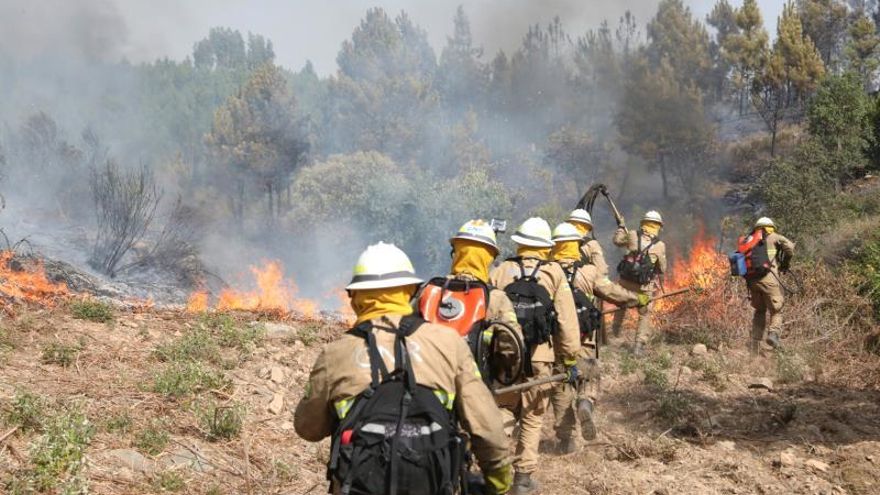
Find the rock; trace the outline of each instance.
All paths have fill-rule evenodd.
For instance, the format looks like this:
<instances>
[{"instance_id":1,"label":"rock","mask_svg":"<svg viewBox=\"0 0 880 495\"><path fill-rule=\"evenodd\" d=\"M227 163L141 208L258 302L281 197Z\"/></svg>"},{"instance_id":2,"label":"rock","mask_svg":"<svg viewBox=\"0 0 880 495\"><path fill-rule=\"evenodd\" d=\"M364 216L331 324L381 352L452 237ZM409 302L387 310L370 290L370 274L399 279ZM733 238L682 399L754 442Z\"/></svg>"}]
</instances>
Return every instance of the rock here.
<instances>
[{"instance_id":1,"label":"rock","mask_svg":"<svg viewBox=\"0 0 880 495\"><path fill-rule=\"evenodd\" d=\"M133 449L117 449L109 451L104 454L111 464L134 471L143 473L154 471L154 462Z\"/></svg>"},{"instance_id":2,"label":"rock","mask_svg":"<svg viewBox=\"0 0 880 495\"><path fill-rule=\"evenodd\" d=\"M791 450L781 451L778 458L774 463L777 467L791 467L797 465L797 458Z\"/></svg>"},{"instance_id":3,"label":"rock","mask_svg":"<svg viewBox=\"0 0 880 495\"><path fill-rule=\"evenodd\" d=\"M876 457L873 455L868 455L864 458L869 462L874 463L876 462Z\"/></svg>"},{"instance_id":4,"label":"rock","mask_svg":"<svg viewBox=\"0 0 880 495\"><path fill-rule=\"evenodd\" d=\"M749 383L748 388L753 389L765 389L769 391L773 391L773 383L771 379L767 378L758 378L754 379Z\"/></svg>"},{"instance_id":5,"label":"rock","mask_svg":"<svg viewBox=\"0 0 880 495\"><path fill-rule=\"evenodd\" d=\"M708 354L708 350L706 346L706 345L700 343L693 346L692 351L691 349L691 354L695 356L705 356Z\"/></svg>"},{"instance_id":6,"label":"rock","mask_svg":"<svg viewBox=\"0 0 880 495\"><path fill-rule=\"evenodd\" d=\"M293 422L289 421L284 421L280 426L281 429L286 431L293 430L294 426Z\"/></svg>"},{"instance_id":7,"label":"rock","mask_svg":"<svg viewBox=\"0 0 880 495\"><path fill-rule=\"evenodd\" d=\"M212 466L201 456L195 454L189 450L181 447L175 450L167 455L162 457L161 462L167 468L175 468L181 466L185 466L199 472L206 472L211 470Z\"/></svg>"},{"instance_id":8,"label":"rock","mask_svg":"<svg viewBox=\"0 0 880 495\"><path fill-rule=\"evenodd\" d=\"M805 466L824 473L827 472L830 466L826 463L822 461L815 459L809 459L804 462L804 466Z\"/></svg>"},{"instance_id":9,"label":"rock","mask_svg":"<svg viewBox=\"0 0 880 495\"><path fill-rule=\"evenodd\" d=\"M270 371L269 375L269 379L273 382L279 384L283 382L285 375L284 371L281 367L277 366L273 366Z\"/></svg>"},{"instance_id":10,"label":"rock","mask_svg":"<svg viewBox=\"0 0 880 495\"><path fill-rule=\"evenodd\" d=\"M687 377L685 376L690 376L693 374L693 370L690 367L686 366L682 366L681 369L681 375Z\"/></svg>"},{"instance_id":11,"label":"rock","mask_svg":"<svg viewBox=\"0 0 880 495\"><path fill-rule=\"evenodd\" d=\"M720 441L716 443L719 449L727 451L734 451L736 445L734 441L724 440L726 441Z\"/></svg>"},{"instance_id":12,"label":"rock","mask_svg":"<svg viewBox=\"0 0 880 495\"><path fill-rule=\"evenodd\" d=\"M297 329L289 325L272 322L267 322L263 324L266 331L266 337L269 339L294 339L298 334Z\"/></svg>"},{"instance_id":13,"label":"rock","mask_svg":"<svg viewBox=\"0 0 880 495\"><path fill-rule=\"evenodd\" d=\"M267 379L270 377L271 369L267 367L262 367L258 372L258 377L262 379Z\"/></svg>"},{"instance_id":14,"label":"rock","mask_svg":"<svg viewBox=\"0 0 880 495\"><path fill-rule=\"evenodd\" d=\"M268 404L267 408L269 412L275 415L279 415L283 411L284 407L284 399L282 393L275 393L270 403Z\"/></svg>"}]
</instances>

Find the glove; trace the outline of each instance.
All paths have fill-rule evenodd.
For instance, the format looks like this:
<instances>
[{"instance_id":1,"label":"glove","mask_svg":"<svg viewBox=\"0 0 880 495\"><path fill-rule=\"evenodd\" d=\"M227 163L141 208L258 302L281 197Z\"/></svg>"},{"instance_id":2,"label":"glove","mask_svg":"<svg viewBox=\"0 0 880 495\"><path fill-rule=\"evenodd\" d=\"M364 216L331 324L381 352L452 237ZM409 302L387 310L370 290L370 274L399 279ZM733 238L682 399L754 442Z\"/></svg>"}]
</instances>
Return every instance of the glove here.
<instances>
[{"instance_id":1,"label":"glove","mask_svg":"<svg viewBox=\"0 0 880 495\"><path fill-rule=\"evenodd\" d=\"M650 303L651 299L649 295L645 293L639 292L637 296L638 298L638 306L640 307L644 307L648 305Z\"/></svg>"},{"instance_id":2,"label":"glove","mask_svg":"<svg viewBox=\"0 0 880 495\"><path fill-rule=\"evenodd\" d=\"M570 385L575 386L577 385L577 381L579 376L579 371L576 365L571 365L567 367L566 372L568 376L566 380Z\"/></svg>"},{"instance_id":3,"label":"glove","mask_svg":"<svg viewBox=\"0 0 880 495\"><path fill-rule=\"evenodd\" d=\"M783 259L782 259L780 263L780 267L779 268L780 272L784 274L789 272L790 266L790 262L791 258L787 257Z\"/></svg>"},{"instance_id":4,"label":"glove","mask_svg":"<svg viewBox=\"0 0 880 495\"><path fill-rule=\"evenodd\" d=\"M492 495L502 495L507 493L512 489L513 481L513 472L512 465L508 464L498 469L487 473L486 473L484 477L488 489L488 493Z\"/></svg>"}]
</instances>

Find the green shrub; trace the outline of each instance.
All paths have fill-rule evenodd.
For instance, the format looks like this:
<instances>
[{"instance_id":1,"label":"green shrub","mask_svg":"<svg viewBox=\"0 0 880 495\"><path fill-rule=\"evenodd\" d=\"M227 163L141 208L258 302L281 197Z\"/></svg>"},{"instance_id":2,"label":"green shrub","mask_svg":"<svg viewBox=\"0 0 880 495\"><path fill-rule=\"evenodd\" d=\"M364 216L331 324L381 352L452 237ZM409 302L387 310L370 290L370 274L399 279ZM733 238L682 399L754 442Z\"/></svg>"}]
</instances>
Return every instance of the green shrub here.
<instances>
[{"instance_id":1,"label":"green shrub","mask_svg":"<svg viewBox=\"0 0 880 495\"><path fill-rule=\"evenodd\" d=\"M151 484L153 485L154 489L165 492L178 492L184 489L187 483L178 471L168 470L156 474L153 479Z\"/></svg>"},{"instance_id":2,"label":"green shrub","mask_svg":"<svg viewBox=\"0 0 880 495\"><path fill-rule=\"evenodd\" d=\"M871 301L876 313L880 311L880 239L874 237L864 242L857 252L856 262L851 265L863 281L860 288L862 293L866 295Z\"/></svg>"},{"instance_id":3,"label":"green shrub","mask_svg":"<svg viewBox=\"0 0 880 495\"><path fill-rule=\"evenodd\" d=\"M805 370L805 365L803 359L791 349L777 349L775 354L776 360L776 370L778 379L782 383L796 383L804 380Z\"/></svg>"},{"instance_id":4,"label":"green shrub","mask_svg":"<svg viewBox=\"0 0 880 495\"><path fill-rule=\"evenodd\" d=\"M137 433L134 442L134 446L140 451L151 456L156 456L162 453L168 445L170 438L165 422L161 421L154 421L148 426Z\"/></svg>"},{"instance_id":5,"label":"green shrub","mask_svg":"<svg viewBox=\"0 0 880 495\"><path fill-rule=\"evenodd\" d=\"M77 355L80 351L80 347L59 342L53 342L43 347L41 358L42 364L55 364L64 367L69 367L75 362Z\"/></svg>"},{"instance_id":6,"label":"green shrub","mask_svg":"<svg viewBox=\"0 0 880 495\"><path fill-rule=\"evenodd\" d=\"M84 454L94 434L94 428L87 418L75 408L50 418L45 427L45 432L32 447L29 466L13 475L12 479L7 484L7 488L12 494L39 493L53 491L68 494L88 492L86 481L80 474L84 463Z\"/></svg>"},{"instance_id":7,"label":"green shrub","mask_svg":"<svg viewBox=\"0 0 880 495\"><path fill-rule=\"evenodd\" d=\"M112 433L119 433L123 435L127 434L133 425L133 421L128 412L123 412L113 416L106 420L105 425L105 430Z\"/></svg>"},{"instance_id":8,"label":"green shrub","mask_svg":"<svg viewBox=\"0 0 880 495\"><path fill-rule=\"evenodd\" d=\"M154 350L154 354L160 361L180 363L191 361L211 361L216 359L218 354L218 348L216 340L211 334L210 331L202 327L198 327L189 330L179 337L169 342L158 345Z\"/></svg>"},{"instance_id":9,"label":"green shrub","mask_svg":"<svg viewBox=\"0 0 880 495\"><path fill-rule=\"evenodd\" d=\"M214 404L210 404L205 408L196 411L200 425L208 440L212 441L227 440L238 437L241 432L245 413L244 405L236 404L222 406Z\"/></svg>"},{"instance_id":10,"label":"green shrub","mask_svg":"<svg viewBox=\"0 0 880 495\"><path fill-rule=\"evenodd\" d=\"M660 390L665 390L669 385L668 378L665 371L655 363L651 362L652 363L646 363L643 368L644 376L644 383L653 388Z\"/></svg>"},{"instance_id":11,"label":"green shrub","mask_svg":"<svg viewBox=\"0 0 880 495\"><path fill-rule=\"evenodd\" d=\"M676 423L689 411L691 406L689 400L682 393L675 391L669 391L662 394L659 401L656 414L661 419L668 423Z\"/></svg>"},{"instance_id":12,"label":"green shrub","mask_svg":"<svg viewBox=\"0 0 880 495\"><path fill-rule=\"evenodd\" d=\"M201 317L201 325L209 329L218 336L220 346L232 348L236 348L243 351L251 351L261 344L265 340L266 332L265 327L261 325L241 325L228 315L220 314L207 314Z\"/></svg>"},{"instance_id":13,"label":"green shrub","mask_svg":"<svg viewBox=\"0 0 880 495\"><path fill-rule=\"evenodd\" d=\"M8 424L16 425L21 429L25 431L31 430L37 431L42 429L45 418L46 403L43 398L25 390L18 390L15 395L10 409L5 413L5 419Z\"/></svg>"},{"instance_id":14,"label":"green shrub","mask_svg":"<svg viewBox=\"0 0 880 495\"><path fill-rule=\"evenodd\" d=\"M634 373L639 368L639 362L632 354L628 353L624 353L620 355L619 369L620 375L625 376Z\"/></svg>"},{"instance_id":15,"label":"green shrub","mask_svg":"<svg viewBox=\"0 0 880 495\"><path fill-rule=\"evenodd\" d=\"M102 323L112 321L114 317L114 310L109 304L96 300L86 299L85 300L75 301L70 304L70 310L73 317L79 319Z\"/></svg>"},{"instance_id":16,"label":"green shrub","mask_svg":"<svg viewBox=\"0 0 880 495\"><path fill-rule=\"evenodd\" d=\"M196 362L185 362L181 363L172 363L155 375L153 385L153 391L171 397L181 397L193 393L208 390L226 388L229 384L228 380L219 372Z\"/></svg>"}]
</instances>

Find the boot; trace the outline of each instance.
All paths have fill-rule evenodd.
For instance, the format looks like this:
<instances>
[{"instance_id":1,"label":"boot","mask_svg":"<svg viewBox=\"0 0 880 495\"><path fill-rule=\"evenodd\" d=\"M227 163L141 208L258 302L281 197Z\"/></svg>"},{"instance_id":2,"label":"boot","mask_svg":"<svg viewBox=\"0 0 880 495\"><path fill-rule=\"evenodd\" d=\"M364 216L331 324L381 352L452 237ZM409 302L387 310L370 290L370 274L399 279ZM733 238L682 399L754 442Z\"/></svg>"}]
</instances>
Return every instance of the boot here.
<instances>
[{"instance_id":1,"label":"boot","mask_svg":"<svg viewBox=\"0 0 880 495\"><path fill-rule=\"evenodd\" d=\"M564 455L568 455L577 452L577 444L575 438L570 437L558 441L558 450L559 454Z\"/></svg>"},{"instance_id":2,"label":"boot","mask_svg":"<svg viewBox=\"0 0 880 495\"><path fill-rule=\"evenodd\" d=\"M531 479L531 473L523 473L517 472L515 474L513 487L510 493L512 495L526 495L536 493L538 490L538 484L536 480Z\"/></svg>"},{"instance_id":3,"label":"boot","mask_svg":"<svg viewBox=\"0 0 880 495\"><path fill-rule=\"evenodd\" d=\"M772 332L768 332L765 342L770 346L775 349L779 349L781 346L780 338L776 332L770 331Z\"/></svg>"},{"instance_id":4,"label":"boot","mask_svg":"<svg viewBox=\"0 0 880 495\"><path fill-rule=\"evenodd\" d=\"M582 399L577 402L577 413L580 423L582 436L584 440L589 441L593 440L597 437L597 432L593 417L593 403L588 399Z\"/></svg>"}]
</instances>

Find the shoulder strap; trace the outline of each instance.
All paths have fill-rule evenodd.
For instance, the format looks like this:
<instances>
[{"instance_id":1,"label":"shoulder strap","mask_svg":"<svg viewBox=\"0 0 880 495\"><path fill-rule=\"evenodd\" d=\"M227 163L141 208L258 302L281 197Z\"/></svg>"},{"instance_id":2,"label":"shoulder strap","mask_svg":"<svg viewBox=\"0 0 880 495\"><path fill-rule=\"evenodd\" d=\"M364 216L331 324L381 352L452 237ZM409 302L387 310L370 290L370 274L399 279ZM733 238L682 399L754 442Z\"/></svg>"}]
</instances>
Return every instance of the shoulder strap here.
<instances>
[{"instance_id":1,"label":"shoulder strap","mask_svg":"<svg viewBox=\"0 0 880 495\"><path fill-rule=\"evenodd\" d=\"M355 327L350 329L348 333L362 338L366 341L370 363L371 379L371 389L378 387L382 380L386 379L390 374L385 363L380 354L373 331L373 325L371 321L365 321Z\"/></svg>"},{"instance_id":2,"label":"shoulder strap","mask_svg":"<svg viewBox=\"0 0 880 495\"><path fill-rule=\"evenodd\" d=\"M539 260L535 268L529 276L529 278L533 279L537 282L537 278L536 276L542 266L543 265L547 263L543 260Z\"/></svg>"}]
</instances>

